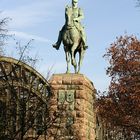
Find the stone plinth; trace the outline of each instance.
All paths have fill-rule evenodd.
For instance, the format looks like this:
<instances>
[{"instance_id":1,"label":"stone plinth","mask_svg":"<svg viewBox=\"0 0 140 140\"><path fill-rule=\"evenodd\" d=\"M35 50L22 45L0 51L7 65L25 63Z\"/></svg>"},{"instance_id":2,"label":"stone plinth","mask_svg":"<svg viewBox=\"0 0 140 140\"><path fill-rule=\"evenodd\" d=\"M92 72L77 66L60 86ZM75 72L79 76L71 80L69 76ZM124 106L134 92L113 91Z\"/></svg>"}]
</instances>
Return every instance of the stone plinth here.
<instances>
[{"instance_id":1,"label":"stone plinth","mask_svg":"<svg viewBox=\"0 0 140 140\"><path fill-rule=\"evenodd\" d=\"M71 140L69 139L76 140L94 140L95 138L95 117L94 110L95 92L96 92L94 87L91 81L81 74L56 74L52 76L50 80L50 84L52 89L52 96L49 103L50 107L51 115L50 115L53 121L54 120L51 127L48 132L49 132L49 139L66 140Z\"/></svg>"}]
</instances>

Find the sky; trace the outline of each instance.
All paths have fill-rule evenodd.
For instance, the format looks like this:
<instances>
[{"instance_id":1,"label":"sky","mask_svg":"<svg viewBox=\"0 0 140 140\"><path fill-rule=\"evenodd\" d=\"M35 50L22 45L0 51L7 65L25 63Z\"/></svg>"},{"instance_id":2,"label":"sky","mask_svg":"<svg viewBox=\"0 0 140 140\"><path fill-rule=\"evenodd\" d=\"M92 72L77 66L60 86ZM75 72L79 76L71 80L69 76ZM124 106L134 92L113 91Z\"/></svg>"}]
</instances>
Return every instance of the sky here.
<instances>
[{"instance_id":1,"label":"sky","mask_svg":"<svg viewBox=\"0 0 140 140\"><path fill-rule=\"evenodd\" d=\"M62 44L59 51L55 50L51 45L57 41L58 34L65 22L65 5L71 5L71 0L0 0L0 11L2 11L0 15L0 19L4 17L10 17L11 19L8 24L9 34L15 35L10 39L8 39L5 47L8 54L8 56L17 57L15 49L17 40L21 45L25 45L29 40L34 39L34 40L31 44L32 48L29 55L37 55L40 60L36 68L41 74L45 77L50 69L52 74L66 73L66 64L65 55ZM106 69L109 63L102 57L106 53L106 49L109 48L110 44L114 42L118 36L127 34L128 35L135 35L140 39L140 8L136 8L136 0L79 0L78 6L82 8L84 13L85 18L83 19L82 23L85 29L87 36L87 43L89 47L86 51L81 69L81 74L83 74L91 80L97 90L103 91L107 90L109 85L110 79L106 74ZM71 71L74 72L72 65L71 67Z\"/></svg>"}]
</instances>

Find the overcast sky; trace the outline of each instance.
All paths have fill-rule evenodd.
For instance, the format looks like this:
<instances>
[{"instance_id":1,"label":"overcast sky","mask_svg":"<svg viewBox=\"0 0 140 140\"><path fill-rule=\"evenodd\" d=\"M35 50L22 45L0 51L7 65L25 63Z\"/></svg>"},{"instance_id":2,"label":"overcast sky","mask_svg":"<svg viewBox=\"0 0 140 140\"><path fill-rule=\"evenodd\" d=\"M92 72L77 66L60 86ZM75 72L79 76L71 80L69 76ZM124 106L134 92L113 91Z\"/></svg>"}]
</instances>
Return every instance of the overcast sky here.
<instances>
[{"instance_id":1,"label":"overcast sky","mask_svg":"<svg viewBox=\"0 0 140 140\"><path fill-rule=\"evenodd\" d=\"M71 0L0 0L0 11L2 11L1 17L9 17L12 19L9 23L8 27L11 34L15 34L15 39L19 41L24 45L31 39L35 39L32 43L32 54L37 54L41 60L37 68L39 72L45 75L50 68L53 66L52 73L65 73L66 69L66 65L65 56L63 49L63 45L61 45L61 49L57 52L53 47L52 49L52 44L56 42L59 30L61 29L65 21L64 16L64 10L66 5L71 4ZM87 76L94 84L97 90L101 90L102 91L106 90L109 84L109 78L106 74L105 70L107 66L107 61L102 57L111 43L115 41L117 36L123 35L126 33L129 35L133 34L140 38L139 34L140 32L140 8L136 8L136 1L134 0L79 0L79 5L84 11L85 18L82 22L85 28L87 36L87 40L89 48L86 52L85 56L81 70L81 73ZM9 55L14 57L16 53L13 51L15 47L15 41L12 39L8 41L7 48Z\"/></svg>"}]
</instances>

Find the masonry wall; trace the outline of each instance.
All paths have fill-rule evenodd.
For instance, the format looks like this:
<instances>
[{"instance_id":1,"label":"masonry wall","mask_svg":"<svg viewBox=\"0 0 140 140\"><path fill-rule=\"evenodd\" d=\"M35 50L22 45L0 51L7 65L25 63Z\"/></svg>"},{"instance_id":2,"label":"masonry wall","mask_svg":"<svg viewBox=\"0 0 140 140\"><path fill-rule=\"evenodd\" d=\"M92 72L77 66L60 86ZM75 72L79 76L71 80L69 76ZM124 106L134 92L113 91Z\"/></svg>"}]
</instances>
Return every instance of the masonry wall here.
<instances>
[{"instance_id":1,"label":"masonry wall","mask_svg":"<svg viewBox=\"0 0 140 140\"><path fill-rule=\"evenodd\" d=\"M53 125L49 128L48 132L48 136L49 140L57 139L58 140L65 140L70 139L75 140L73 139L84 140L94 140L95 138L95 116L94 109L95 93L96 91L91 81L83 75L81 74L56 74L51 77L50 82L51 87L52 91L52 96L49 103L50 107L50 116L53 121Z\"/></svg>"}]
</instances>

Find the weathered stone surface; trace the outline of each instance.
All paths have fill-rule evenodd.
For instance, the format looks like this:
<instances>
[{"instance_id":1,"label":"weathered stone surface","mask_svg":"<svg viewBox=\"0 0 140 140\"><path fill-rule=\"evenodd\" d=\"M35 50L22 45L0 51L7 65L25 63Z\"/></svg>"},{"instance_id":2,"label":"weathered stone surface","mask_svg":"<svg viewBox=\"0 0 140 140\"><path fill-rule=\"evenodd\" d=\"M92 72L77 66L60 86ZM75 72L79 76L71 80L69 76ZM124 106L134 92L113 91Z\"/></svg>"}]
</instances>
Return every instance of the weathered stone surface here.
<instances>
[{"instance_id":1,"label":"weathered stone surface","mask_svg":"<svg viewBox=\"0 0 140 140\"><path fill-rule=\"evenodd\" d=\"M77 100L78 99L83 99L87 100L87 95L86 91L82 90L76 90L76 96L75 94Z\"/></svg>"},{"instance_id":2,"label":"weathered stone surface","mask_svg":"<svg viewBox=\"0 0 140 140\"><path fill-rule=\"evenodd\" d=\"M53 85L52 83L51 88L53 90L61 90L59 89L63 90L66 90L67 88L67 86L65 85Z\"/></svg>"},{"instance_id":3,"label":"weathered stone surface","mask_svg":"<svg viewBox=\"0 0 140 140\"><path fill-rule=\"evenodd\" d=\"M94 127L95 129L94 110L94 105L95 93L96 91L91 81L83 75L81 74L54 74L50 80L49 81L52 88L53 98L50 100L51 104L50 102L51 107L50 107L56 116L60 116L56 120L53 126L53 132L57 128L59 127L59 135L57 132L57 135L62 136L56 139L64 139L64 140L68 139L72 136L74 138L77 133L77 135L79 140L95 140L95 132ZM72 133L71 135L69 134Z\"/></svg>"},{"instance_id":4,"label":"weathered stone surface","mask_svg":"<svg viewBox=\"0 0 140 140\"><path fill-rule=\"evenodd\" d=\"M63 85L71 85L71 76L68 76L64 78L62 80Z\"/></svg>"}]
</instances>

